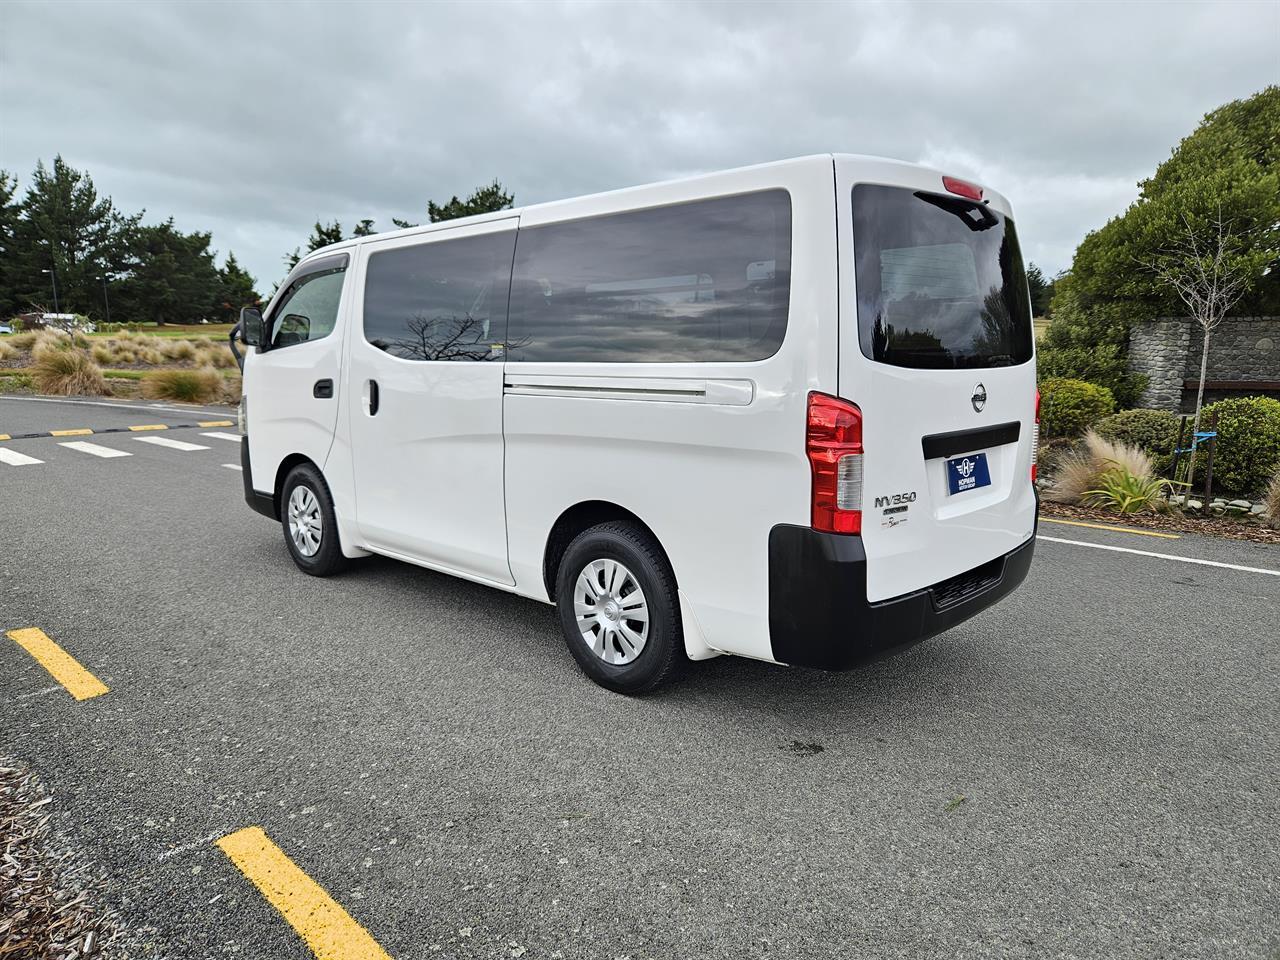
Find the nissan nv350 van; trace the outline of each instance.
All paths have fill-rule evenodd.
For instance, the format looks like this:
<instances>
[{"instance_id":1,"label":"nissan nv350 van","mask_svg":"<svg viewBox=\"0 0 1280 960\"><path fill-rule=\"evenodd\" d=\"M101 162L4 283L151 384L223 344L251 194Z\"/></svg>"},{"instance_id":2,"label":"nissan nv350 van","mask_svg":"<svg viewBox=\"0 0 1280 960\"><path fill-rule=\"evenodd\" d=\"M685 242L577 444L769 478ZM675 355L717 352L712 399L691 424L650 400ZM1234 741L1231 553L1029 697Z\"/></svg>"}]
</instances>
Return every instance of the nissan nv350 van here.
<instances>
[{"instance_id":1,"label":"nissan nv350 van","mask_svg":"<svg viewBox=\"0 0 1280 960\"><path fill-rule=\"evenodd\" d=\"M355 238L314 252L296 265L263 312L244 311L243 483L248 504L282 524L288 550L302 571L322 577L371 552L556 605L568 649L590 678L618 692L639 693L660 686L686 662L727 654L828 669L850 668L937 634L1001 599L1022 582L1031 562L1037 517L1035 483L1038 406L1029 293L1010 204L998 192L920 166L851 155L823 155Z\"/></svg>"}]
</instances>

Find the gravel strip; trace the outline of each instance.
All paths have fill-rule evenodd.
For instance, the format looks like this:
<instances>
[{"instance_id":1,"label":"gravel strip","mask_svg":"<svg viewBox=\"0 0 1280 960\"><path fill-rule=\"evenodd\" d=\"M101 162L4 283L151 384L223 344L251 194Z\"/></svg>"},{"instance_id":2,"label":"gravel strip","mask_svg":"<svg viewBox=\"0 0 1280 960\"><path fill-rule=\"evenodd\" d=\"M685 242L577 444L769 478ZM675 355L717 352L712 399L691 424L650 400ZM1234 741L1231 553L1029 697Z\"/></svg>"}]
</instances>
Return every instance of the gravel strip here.
<instances>
[{"instance_id":1,"label":"gravel strip","mask_svg":"<svg viewBox=\"0 0 1280 960\"><path fill-rule=\"evenodd\" d=\"M1184 532L1270 544L1280 544L1280 531L1255 524L1245 524L1222 518L1193 518L1178 513L1162 514L1121 514L1063 504L1042 500L1040 506L1042 515L1118 526L1125 526L1159 530L1169 532Z\"/></svg>"},{"instance_id":2,"label":"gravel strip","mask_svg":"<svg viewBox=\"0 0 1280 960\"><path fill-rule=\"evenodd\" d=\"M100 881L91 871L91 866L58 842L50 827L52 797L32 770L10 760L0 760L0 957L4 960L85 960L89 958L121 958L128 955L112 946L121 938L121 925L113 913L94 900Z\"/></svg>"}]
</instances>

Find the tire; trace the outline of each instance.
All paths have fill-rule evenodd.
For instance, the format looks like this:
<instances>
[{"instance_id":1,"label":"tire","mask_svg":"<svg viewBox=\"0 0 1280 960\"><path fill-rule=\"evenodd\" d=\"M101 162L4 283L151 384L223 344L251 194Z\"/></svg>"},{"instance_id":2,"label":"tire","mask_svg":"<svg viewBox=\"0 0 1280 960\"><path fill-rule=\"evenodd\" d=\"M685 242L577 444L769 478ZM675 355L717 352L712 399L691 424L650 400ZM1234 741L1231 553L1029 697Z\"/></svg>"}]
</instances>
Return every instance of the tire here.
<instances>
[{"instance_id":1,"label":"tire","mask_svg":"<svg viewBox=\"0 0 1280 960\"><path fill-rule=\"evenodd\" d=\"M566 549L557 574L557 607L567 646L583 671L597 684L624 695L648 693L675 678L686 662L675 577L657 542L645 531L623 520L595 526L578 535Z\"/></svg>"},{"instance_id":2,"label":"tire","mask_svg":"<svg viewBox=\"0 0 1280 960\"><path fill-rule=\"evenodd\" d=\"M331 496L321 472L311 464L299 464L287 475L281 490L280 510L285 542L292 558L299 569L312 576L325 577L339 572L348 566L348 560L342 553Z\"/></svg>"}]
</instances>

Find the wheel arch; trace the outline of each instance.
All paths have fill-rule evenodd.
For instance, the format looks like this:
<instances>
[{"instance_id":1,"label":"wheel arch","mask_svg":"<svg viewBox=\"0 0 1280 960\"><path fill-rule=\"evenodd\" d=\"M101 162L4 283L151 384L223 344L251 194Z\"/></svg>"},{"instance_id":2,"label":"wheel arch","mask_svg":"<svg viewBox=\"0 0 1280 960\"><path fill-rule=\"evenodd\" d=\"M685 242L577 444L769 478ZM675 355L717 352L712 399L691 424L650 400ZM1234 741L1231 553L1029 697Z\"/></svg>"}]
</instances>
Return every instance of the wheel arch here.
<instances>
[{"instance_id":1,"label":"wheel arch","mask_svg":"<svg viewBox=\"0 0 1280 960\"><path fill-rule=\"evenodd\" d=\"M312 467L324 478L323 470L310 458L300 453L294 453L285 457L278 466L272 489L272 498L275 515L277 520L281 520L282 512L281 496L284 482L289 473L296 467L305 464Z\"/></svg>"},{"instance_id":2,"label":"wheel arch","mask_svg":"<svg viewBox=\"0 0 1280 960\"><path fill-rule=\"evenodd\" d=\"M570 543L583 531L597 525L613 521L625 521L633 524L651 537L674 576L675 569L663 543L651 526L635 513L613 502L601 500L591 500L577 503L564 510L552 526L545 543L543 562L543 579L548 598L554 603L556 596L556 583L561 562Z\"/></svg>"}]
</instances>

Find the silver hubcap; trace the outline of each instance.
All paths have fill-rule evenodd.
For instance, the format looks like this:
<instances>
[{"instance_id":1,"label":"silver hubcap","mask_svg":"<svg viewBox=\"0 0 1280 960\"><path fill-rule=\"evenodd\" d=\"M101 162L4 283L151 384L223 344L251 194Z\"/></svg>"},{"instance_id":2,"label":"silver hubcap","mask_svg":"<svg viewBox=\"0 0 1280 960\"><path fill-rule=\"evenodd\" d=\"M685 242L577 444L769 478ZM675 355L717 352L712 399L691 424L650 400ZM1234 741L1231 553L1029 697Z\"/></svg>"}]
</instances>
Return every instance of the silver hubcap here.
<instances>
[{"instance_id":1,"label":"silver hubcap","mask_svg":"<svg viewBox=\"0 0 1280 960\"><path fill-rule=\"evenodd\" d=\"M289 533L298 552L303 556L310 557L316 554L320 546L323 533L323 525L319 502L312 490L304 485L298 485L291 493L288 506L288 525Z\"/></svg>"},{"instance_id":2,"label":"silver hubcap","mask_svg":"<svg viewBox=\"0 0 1280 960\"><path fill-rule=\"evenodd\" d=\"M575 584L573 596L576 623L583 639L594 653L608 664L622 665L634 661L644 649L649 631L649 613L645 596L633 574L623 564L611 559L600 559L590 563L581 572Z\"/></svg>"}]
</instances>

